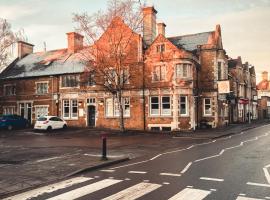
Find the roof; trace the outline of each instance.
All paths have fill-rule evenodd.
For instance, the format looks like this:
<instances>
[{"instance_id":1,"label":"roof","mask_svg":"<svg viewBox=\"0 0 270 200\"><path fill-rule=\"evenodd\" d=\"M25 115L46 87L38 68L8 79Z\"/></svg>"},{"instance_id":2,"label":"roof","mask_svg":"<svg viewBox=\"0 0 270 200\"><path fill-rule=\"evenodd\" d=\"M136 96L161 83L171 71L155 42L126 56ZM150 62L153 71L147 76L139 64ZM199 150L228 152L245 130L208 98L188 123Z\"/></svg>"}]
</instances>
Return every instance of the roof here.
<instances>
[{"instance_id":1,"label":"roof","mask_svg":"<svg viewBox=\"0 0 270 200\"><path fill-rule=\"evenodd\" d=\"M64 74L79 73L83 72L88 64L81 57L79 53L73 53L75 54L68 53L67 49L59 49L61 50L56 50L43 52L39 52L30 54L21 59L17 59L4 70L0 75L0 79L8 79L23 78L30 77L47 76Z\"/></svg>"},{"instance_id":2,"label":"roof","mask_svg":"<svg viewBox=\"0 0 270 200\"><path fill-rule=\"evenodd\" d=\"M228 67L231 68L235 68L237 66L238 60L236 59L232 59L228 60Z\"/></svg>"},{"instance_id":3,"label":"roof","mask_svg":"<svg viewBox=\"0 0 270 200\"><path fill-rule=\"evenodd\" d=\"M188 35L178 36L174 37L170 37L168 38L173 44L179 48L183 48L189 51L193 51L196 50L199 45L203 45L208 43L209 37L210 36L214 33L212 31L210 32L206 32L194 34Z\"/></svg>"}]
</instances>

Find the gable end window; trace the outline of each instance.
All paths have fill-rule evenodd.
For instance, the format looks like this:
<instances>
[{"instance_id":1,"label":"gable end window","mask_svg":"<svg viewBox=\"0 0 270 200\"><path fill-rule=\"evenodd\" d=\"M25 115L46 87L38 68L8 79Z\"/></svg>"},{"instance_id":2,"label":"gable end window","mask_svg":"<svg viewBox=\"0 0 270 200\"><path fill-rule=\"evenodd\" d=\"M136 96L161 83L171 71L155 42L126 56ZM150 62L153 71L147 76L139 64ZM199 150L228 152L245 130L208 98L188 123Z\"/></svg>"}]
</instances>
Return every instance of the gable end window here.
<instances>
[{"instance_id":1,"label":"gable end window","mask_svg":"<svg viewBox=\"0 0 270 200\"><path fill-rule=\"evenodd\" d=\"M160 44L156 46L156 52L159 53L165 52L165 44Z\"/></svg>"}]
</instances>

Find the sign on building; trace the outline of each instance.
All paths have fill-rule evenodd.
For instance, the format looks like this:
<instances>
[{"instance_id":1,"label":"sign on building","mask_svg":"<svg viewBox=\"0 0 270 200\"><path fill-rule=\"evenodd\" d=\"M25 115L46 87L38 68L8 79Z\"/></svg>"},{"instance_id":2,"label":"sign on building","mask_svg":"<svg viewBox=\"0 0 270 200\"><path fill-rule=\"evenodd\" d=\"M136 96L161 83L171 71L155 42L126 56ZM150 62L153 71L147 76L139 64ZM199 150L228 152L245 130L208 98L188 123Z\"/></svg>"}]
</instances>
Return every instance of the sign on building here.
<instances>
[{"instance_id":1,"label":"sign on building","mask_svg":"<svg viewBox=\"0 0 270 200\"><path fill-rule=\"evenodd\" d=\"M221 94L226 94L230 93L230 84L229 80L225 80L227 81L218 81L218 93Z\"/></svg>"}]
</instances>

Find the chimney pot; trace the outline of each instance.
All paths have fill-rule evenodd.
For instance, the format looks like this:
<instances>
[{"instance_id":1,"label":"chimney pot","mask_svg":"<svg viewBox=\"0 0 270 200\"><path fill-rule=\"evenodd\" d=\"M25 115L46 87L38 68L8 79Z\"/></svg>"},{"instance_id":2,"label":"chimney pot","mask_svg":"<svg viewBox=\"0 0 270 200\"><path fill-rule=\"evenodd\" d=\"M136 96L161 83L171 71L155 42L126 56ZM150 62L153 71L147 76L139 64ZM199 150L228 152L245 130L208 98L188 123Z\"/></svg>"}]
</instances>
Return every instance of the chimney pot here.
<instances>
[{"instance_id":1,"label":"chimney pot","mask_svg":"<svg viewBox=\"0 0 270 200\"><path fill-rule=\"evenodd\" d=\"M82 49L83 47L83 38L85 37L80 34L75 32L68 32L70 33L65 33L67 34L68 44L68 52L71 53L76 53L77 51Z\"/></svg>"}]
</instances>

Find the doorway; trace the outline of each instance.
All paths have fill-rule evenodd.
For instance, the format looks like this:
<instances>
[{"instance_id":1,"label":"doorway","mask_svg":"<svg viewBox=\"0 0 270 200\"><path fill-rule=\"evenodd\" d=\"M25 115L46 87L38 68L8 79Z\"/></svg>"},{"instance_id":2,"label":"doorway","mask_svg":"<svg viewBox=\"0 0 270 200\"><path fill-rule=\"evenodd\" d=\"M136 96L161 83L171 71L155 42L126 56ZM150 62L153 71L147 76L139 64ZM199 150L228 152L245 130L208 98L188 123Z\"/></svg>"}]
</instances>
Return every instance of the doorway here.
<instances>
[{"instance_id":1,"label":"doorway","mask_svg":"<svg viewBox=\"0 0 270 200\"><path fill-rule=\"evenodd\" d=\"M88 126L91 127L95 127L96 114L96 110L95 106L91 105L89 106L88 107Z\"/></svg>"}]
</instances>

